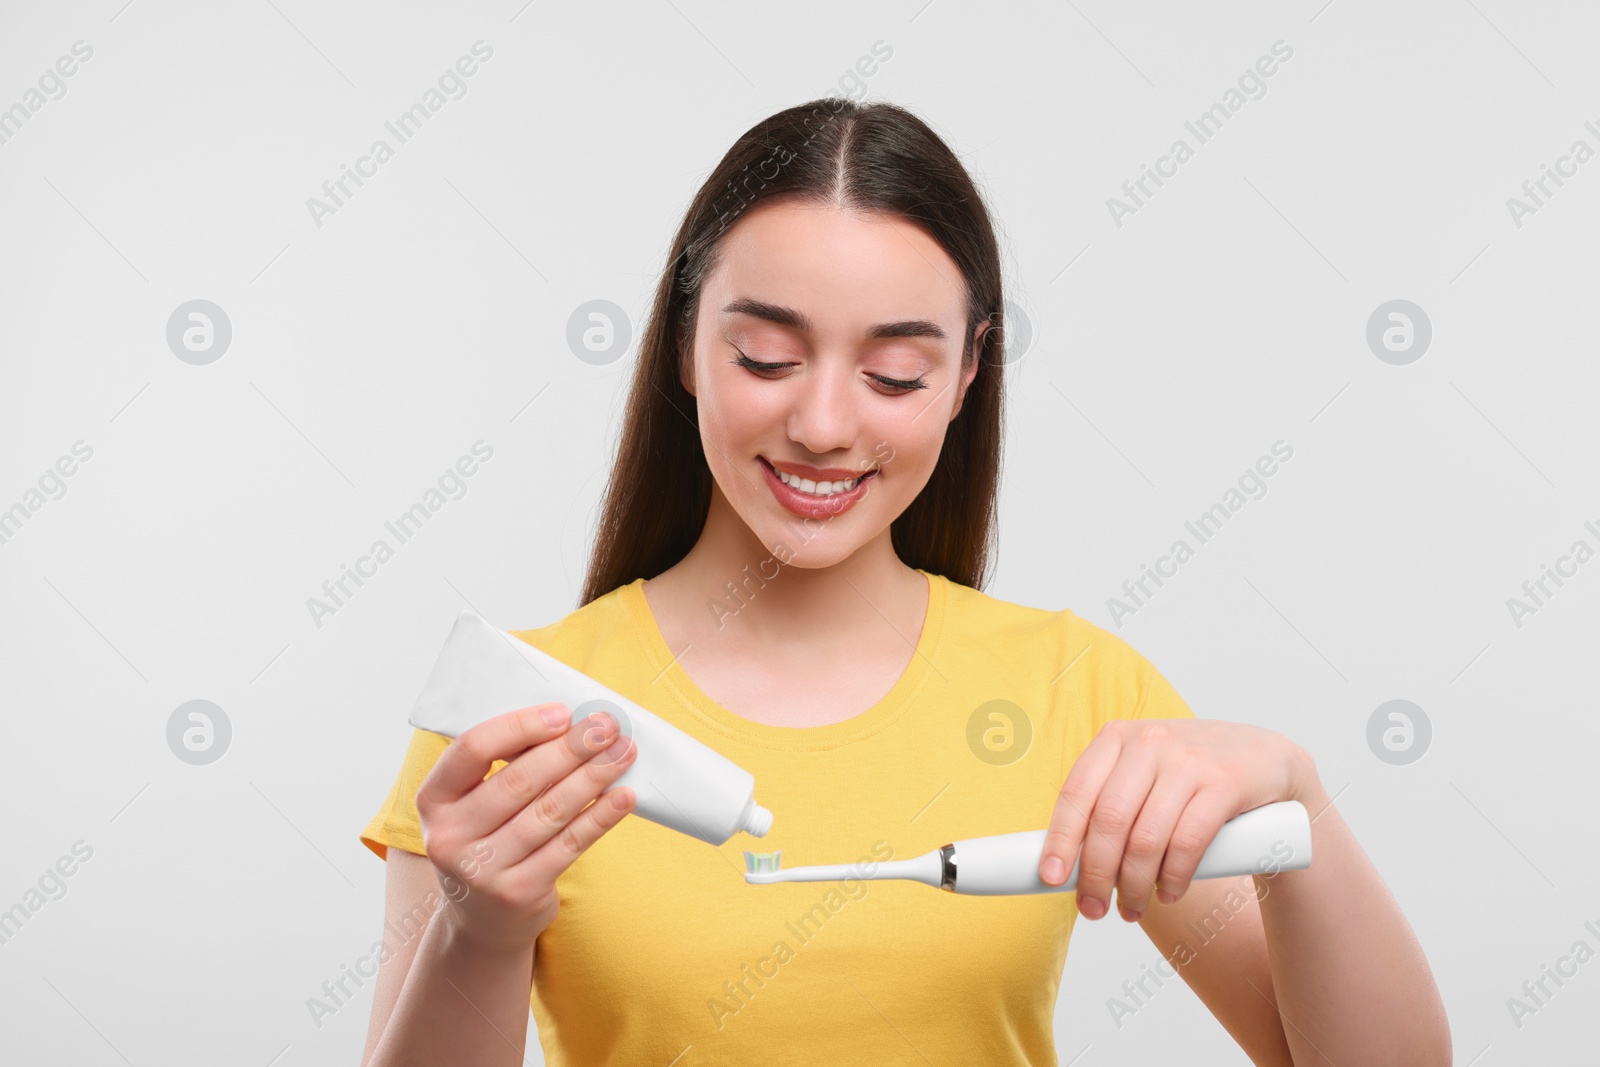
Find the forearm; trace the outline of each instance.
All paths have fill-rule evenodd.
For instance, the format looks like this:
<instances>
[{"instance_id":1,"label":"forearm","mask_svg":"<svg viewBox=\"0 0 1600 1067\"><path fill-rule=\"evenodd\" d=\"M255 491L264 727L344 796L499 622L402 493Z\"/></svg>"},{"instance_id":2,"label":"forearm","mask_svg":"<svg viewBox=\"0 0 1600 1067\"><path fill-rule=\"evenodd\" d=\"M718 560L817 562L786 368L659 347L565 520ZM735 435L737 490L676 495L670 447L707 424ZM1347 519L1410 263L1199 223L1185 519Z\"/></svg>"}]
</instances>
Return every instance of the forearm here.
<instances>
[{"instance_id":1,"label":"forearm","mask_svg":"<svg viewBox=\"0 0 1600 1067\"><path fill-rule=\"evenodd\" d=\"M444 1063L486 1067L522 1064L526 1039L535 946L531 942L524 952L500 953L479 948L458 936L450 921L447 907L440 907L426 927L401 992L368 1067L432 1067Z\"/></svg>"},{"instance_id":2,"label":"forearm","mask_svg":"<svg viewBox=\"0 0 1600 1067\"><path fill-rule=\"evenodd\" d=\"M1330 1064L1397 1065L1424 1067L1451 1063L1451 1041L1445 1010L1424 954L1401 910L1327 795L1308 757L1296 794L1313 818L1312 864L1308 869L1254 876L1270 959L1273 992L1296 1067Z\"/></svg>"}]
</instances>

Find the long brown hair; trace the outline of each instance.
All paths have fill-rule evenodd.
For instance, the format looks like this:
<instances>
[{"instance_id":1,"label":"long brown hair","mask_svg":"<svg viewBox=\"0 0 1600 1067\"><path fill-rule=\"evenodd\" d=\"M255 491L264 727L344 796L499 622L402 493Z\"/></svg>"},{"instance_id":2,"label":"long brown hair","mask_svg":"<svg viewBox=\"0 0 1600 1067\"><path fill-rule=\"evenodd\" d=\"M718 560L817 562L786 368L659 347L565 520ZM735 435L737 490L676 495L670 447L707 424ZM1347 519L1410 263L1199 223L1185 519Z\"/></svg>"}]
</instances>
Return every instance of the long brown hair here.
<instances>
[{"instance_id":1,"label":"long brown hair","mask_svg":"<svg viewBox=\"0 0 1600 1067\"><path fill-rule=\"evenodd\" d=\"M610 476L580 606L640 577L652 578L684 558L699 537L708 513L713 481L698 431L696 399L682 386L679 361L693 351L695 320L702 283L716 265L721 238L742 213L757 203L781 196L901 217L920 226L948 253L965 278L968 308L962 370L975 358L983 361L949 427L936 466L923 490L891 525L892 546L902 562L978 589L983 586L996 530L1004 358L1001 274L997 243L985 204L964 167L943 140L918 117L897 105L828 97L786 109L760 121L735 142L697 192L678 231L643 332L614 466ZM991 324L974 355L973 333L984 320Z\"/></svg>"}]
</instances>

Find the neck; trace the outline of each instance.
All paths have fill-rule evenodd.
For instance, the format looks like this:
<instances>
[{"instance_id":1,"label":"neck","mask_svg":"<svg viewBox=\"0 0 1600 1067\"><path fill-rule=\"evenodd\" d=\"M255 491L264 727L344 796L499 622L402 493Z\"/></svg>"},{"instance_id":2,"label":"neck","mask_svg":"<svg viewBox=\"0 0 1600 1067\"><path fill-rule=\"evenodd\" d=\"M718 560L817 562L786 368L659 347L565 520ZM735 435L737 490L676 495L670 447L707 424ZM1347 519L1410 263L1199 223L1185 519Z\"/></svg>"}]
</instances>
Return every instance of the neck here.
<instances>
[{"instance_id":1,"label":"neck","mask_svg":"<svg viewBox=\"0 0 1600 1067\"><path fill-rule=\"evenodd\" d=\"M837 534L828 521L796 518L773 545L764 544L742 520L718 487L714 486L707 519L699 539L684 559L649 583L682 606L697 626L763 642L816 638L882 628L885 619L902 619L907 598L920 603L926 580L896 557L887 528L843 558L837 558Z\"/></svg>"}]
</instances>

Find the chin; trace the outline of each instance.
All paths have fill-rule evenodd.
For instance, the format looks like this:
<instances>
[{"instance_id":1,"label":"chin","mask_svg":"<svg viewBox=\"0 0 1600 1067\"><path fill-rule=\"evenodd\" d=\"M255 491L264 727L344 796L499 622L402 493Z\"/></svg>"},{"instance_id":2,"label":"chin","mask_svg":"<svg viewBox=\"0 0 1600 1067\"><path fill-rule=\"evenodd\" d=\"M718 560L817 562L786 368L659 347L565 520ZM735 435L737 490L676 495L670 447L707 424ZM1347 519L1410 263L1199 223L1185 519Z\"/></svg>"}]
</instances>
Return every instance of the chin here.
<instances>
[{"instance_id":1,"label":"chin","mask_svg":"<svg viewBox=\"0 0 1600 1067\"><path fill-rule=\"evenodd\" d=\"M796 517L792 523L766 522L751 527L776 561L784 566L810 570L831 567L851 557L866 542L861 537L846 536L846 531L829 520L806 520Z\"/></svg>"},{"instance_id":2,"label":"chin","mask_svg":"<svg viewBox=\"0 0 1600 1067\"><path fill-rule=\"evenodd\" d=\"M815 539L810 544L797 548L790 547L783 555L788 555L788 561L785 566L808 570L822 570L843 562L848 559L861 547L861 543L818 545Z\"/></svg>"}]
</instances>

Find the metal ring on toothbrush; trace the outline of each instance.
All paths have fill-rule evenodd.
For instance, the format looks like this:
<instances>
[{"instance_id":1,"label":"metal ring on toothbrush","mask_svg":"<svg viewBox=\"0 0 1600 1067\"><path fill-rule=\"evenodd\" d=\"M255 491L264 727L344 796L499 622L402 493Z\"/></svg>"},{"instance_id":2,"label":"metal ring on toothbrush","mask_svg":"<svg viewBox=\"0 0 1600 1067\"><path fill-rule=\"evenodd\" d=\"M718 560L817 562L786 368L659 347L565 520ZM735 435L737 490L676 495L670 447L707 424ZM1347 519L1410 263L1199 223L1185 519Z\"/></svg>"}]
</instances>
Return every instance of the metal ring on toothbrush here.
<instances>
[{"instance_id":1,"label":"metal ring on toothbrush","mask_svg":"<svg viewBox=\"0 0 1600 1067\"><path fill-rule=\"evenodd\" d=\"M957 873L957 863L954 845L947 843L941 847L939 851L941 866L940 888L946 891L955 892Z\"/></svg>"}]
</instances>

